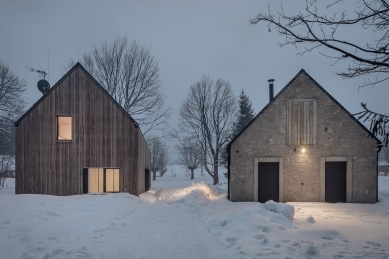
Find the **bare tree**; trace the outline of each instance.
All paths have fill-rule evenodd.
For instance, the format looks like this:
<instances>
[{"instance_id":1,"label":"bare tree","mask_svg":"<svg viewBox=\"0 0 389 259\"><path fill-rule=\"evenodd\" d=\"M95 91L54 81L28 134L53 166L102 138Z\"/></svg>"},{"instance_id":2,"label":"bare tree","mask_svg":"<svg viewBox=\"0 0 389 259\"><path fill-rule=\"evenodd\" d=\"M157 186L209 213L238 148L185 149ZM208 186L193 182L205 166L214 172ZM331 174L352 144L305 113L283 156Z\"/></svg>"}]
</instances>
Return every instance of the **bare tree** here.
<instances>
[{"instance_id":1,"label":"bare tree","mask_svg":"<svg viewBox=\"0 0 389 259\"><path fill-rule=\"evenodd\" d=\"M9 172L13 170L14 164L14 155L12 155L0 154L0 190L4 187L4 183L9 174Z\"/></svg>"},{"instance_id":2,"label":"bare tree","mask_svg":"<svg viewBox=\"0 0 389 259\"><path fill-rule=\"evenodd\" d=\"M191 172L190 179L194 179L194 170L197 169L200 164L200 162L202 155L201 147L200 147L195 138L189 137L185 137L177 146L176 144L176 148L179 152L179 155L178 160L180 164L186 166L190 171Z\"/></svg>"},{"instance_id":3,"label":"bare tree","mask_svg":"<svg viewBox=\"0 0 389 259\"><path fill-rule=\"evenodd\" d=\"M343 60L350 62L348 66L344 71L336 73L343 78L353 78L366 75L373 75L360 86L373 86L389 79L389 4L387 0L365 0L352 2L340 0L335 0L323 7L319 5L319 1L313 0L306 0L305 10L293 15L287 15L283 9L279 12L272 14L269 7L268 12L261 13L250 19L251 24L256 24L260 22L267 22L269 33L274 29L284 40L279 43L280 47L291 45L297 47L303 44L304 48L298 54L302 55L317 49L322 48L333 51L325 54L320 52L323 56L334 59L334 63ZM388 124L389 117L369 110L362 103L363 111L357 114L360 120L371 120L371 130L374 135L384 137L384 143L388 145L389 132L386 128ZM371 35L358 42L352 42L342 32L355 29L361 32L369 31ZM354 10L350 12L341 11L343 7L349 11L352 4L354 4ZM325 12L320 11L325 7Z\"/></svg>"},{"instance_id":4,"label":"bare tree","mask_svg":"<svg viewBox=\"0 0 389 259\"><path fill-rule=\"evenodd\" d=\"M389 163L389 147L383 147L378 155L379 162L380 161L384 161L388 163Z\"/></svg>"},{"instance_id":5,"label":"bare tree","mask_svg":"<svg viewBox=\"0 0 389 259\"><path fill-rule=\"evenodd\" d=\"M201 80L195 83L190 87L188 95L181 107L179 115L180 119L180 128L187 133L196 137L196 140L199 144L204 155L202 156L205 169L209 175L213 177L213 184L216 185L219 181L218 174L219 158L221 149L228 141L231 133L237 107L235 99L230 83L220 78L214 82L209 76L204 76Z\"/></svg>"},{"instance_id":6,"label":"bare tree","mask_svg":"<svg viewBox=\"0 0 389 259\"><path fill-rule=\"evenodd\" d=\"M151 170L153 174L153 180L156 180L156 173L159 172L161 177L166 173L167 169L167 165L169 161L169 158L168 149L165 143L163 143L160 137L154 136L148 136L147 138L147 142L150 149L151 155Z\"/></svg>"},{"instance_id":7,"label":"bare tree","mask_svg":"<svg viewBox=\"0 0 389 259\"><path fill-rule=\"evenodd\" d=\"M81 60L82 64L91 74L125 110L138 121L145 135L152 130L158 130L165 128L167 121L171 113L171 108L165 108L165 97L162 93L162 86L160 80L158 64L156 60L151 54L149 48L142 46L136 41L129 43L127 37L116 37L112 43L102 42L99 46L95 46L91 52L84 53ZM67 69L75 64L75 60L70 60Z\"/></svg>"},{"instance_id":8,"label":"bare tree","mask_svg":"<svg viewBox=\"0 0 389 259\"><path fill-rule=\"evenodd\" d=\"M26 81L23 79L19 79L9 68L8 64L6 64L0 59L0 182L1 188L4 183L5 178L4 173L12 169L14 165L14 123L22 114L25 108L26 102L23 96L23 93L26 89Z\"/></svg>"}]
</instances>

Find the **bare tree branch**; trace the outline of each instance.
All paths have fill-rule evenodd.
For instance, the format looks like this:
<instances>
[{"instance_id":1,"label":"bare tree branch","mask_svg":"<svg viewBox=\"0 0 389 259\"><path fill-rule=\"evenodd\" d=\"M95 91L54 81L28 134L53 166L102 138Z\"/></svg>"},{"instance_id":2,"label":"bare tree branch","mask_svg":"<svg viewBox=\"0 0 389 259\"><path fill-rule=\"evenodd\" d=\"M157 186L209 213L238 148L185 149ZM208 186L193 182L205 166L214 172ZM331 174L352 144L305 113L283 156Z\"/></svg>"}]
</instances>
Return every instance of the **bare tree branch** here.
<instances>
[{"instance_id":1,"label":"bare tree branch","mask_svg":"<svg viewBox=\"0 0 389 259\"><path fill-rule=\"evenodd\" d=\"M202 154L203 154L200 146L195 137L188 136L183 139L177 136L176 134L178 140L179 140L180 145L176 145L176 149L178 150L179 154L178 160L180 164L186 166L191 172L191 179L194 179L194 170L197 169L201 162L202 158Z\"/></svg>"},{"instance_id":2,"label":"bare tree branch","mask_svg":"<svg viewBox=\"0 0 389 259\"><path fill-rule=\"evenodd\" d=\"M23 94L26 89L26 82L24 79L20 79L8 68L10 67L0 59L0 189L1 189L5 179L2 175L13 168L14 164L14 157L15 153L14 149L15 145L14 122L23 114L26 104L26 100L24 99Z\"/></svg>"},{"instance_id":3,"label":"bare tree branch","mask_svg":"<svg viewBox=\"0 0 389 259\"><path fill-rule=\"evenodd\" d=\"M151 131L164 129L167 125L167 119L171 116L172 108L165 108L165 97L162 93L162 86L160 81L158 64L156 60L150 53L150 49L142 46L136 41L129 43L126 37L116 37L112 43L102 42L99 46L95 46L93 50L83 55L81 63L91 74L125 110L138 121L142 130L145 135ZM74 60L70 60L67 69L75 64Z\"/></svg>"},{"instance_id":4,"label":"bare tree branch","mask_svg":"<svg viewBox=\"0 0 389 259\"><path fill-rule=\"evenodd\" d=\"M161 137L156 136L152 135L150 137L150 135L146 137L146 140L150 149L151 155L151 170L153 174L153 180L156 180L156 173L159 172L161 177L166 173L169 160L168 148L164 142L163 144Z\"/></svg>"},{"instance_id":5,"label":"bare tree branch","mask_svg":"<svg viewBox=\"0 0 389 259\"><path fill-rule=\"evenodd\" d=\"M340 60L350 60L351 64L349 64L346 70L336 73L343 78L353 78L365 75L372 75L373 79L364 80L363 84L359 87L372 86L389 80L389 5L386 0L363 0L354 2L355 8L354 12L339 11L341 6L346 1L340 0L336 0L332 3L326 6L326 10L333 8L337 8L334 12L329 11L329 15L319 13L319 2L315 0L306 0L306 6L304 11L294 15L286 15L283 9L275 14L271 14L270 7L268 13L260 13L254 18L250 19L251 24L255 24L265 21L268 25L268 30L274 29L285 39L279 43L280 48L289 45L296 46L304 43L304 50L298 54L302 55L318 48L323 48L333 50L337 55L319 53L323 56L336 59L335 64ZM363 111L356 114L359 120L370 121L370 130L372 134L382 138L386 147L389 141L388 116L371 111L366 108L366 104L362 104ZM353 28L371 32L372 37L366 38L363 45L351 42L340 33ZM347 8L349 9L351 3L347 2ZM314 45L307 48L306 43Z\"/></svg>"},{"instance_id":6,"label":"bare tree branch","mask_svg":"<svg viewBox=\"0 0 389 259\"><path fill-rule=\"evenodd\" d=\"M204 76L201 80L195 83L191 86L187 97L180 109L180 129L190 135L194 136L201 149L202 159L206 171L214 180L214 184L218 184L218 167L220 163L221 148L228 142L232 129L233 122L237 108L235 99L229 82L219 78L215 83L209 76Z\"/></svg>"},{"instance_id":7,"label":"bare tree branch","mask_svg":"<svg viewBox=\"0 0 389 259\"><path fill-rule=\"evenodd\" d=\"M319 43L307 48L297 54L302 55L319 47L323 47L333 50L339 54L338 56L330 55L326 55L339 60L348 59L353 63L345 70L337 74L344 78L353 78L361 75L374 74L380 74L386 78L389 71L389 51L388 47L389 43L388 27L389 21L389 13L388 2L381 0L367 0L355 3L355 12L351 14L355 17L347 18L351 15L344 11L339 13L337 9L331 16L319 13L318 2L313 0L310 1L306 0L306 6L304 14L301 12L295 15L287 15L283 9L275 15L270 13L270 7L268 13L260 13L254 18L250 19L251 24L256 24L264 21L268 23L268 30L275 29L278 33L284 37L284 41L279 43L280 47L291 45L296 46L305 43ZM351 42L346 39L342 39L342 35L337 33L340 28L352 26L364 30L370 30L374 33L375 37L368 39L364 46ZM331 4L327 5L327 9L332 8L336 8L344 1L336 1ZM377 78L375 83L370 82L362 86L369 85L381 82L385 79Z\"/></svg>"}]
</instances>

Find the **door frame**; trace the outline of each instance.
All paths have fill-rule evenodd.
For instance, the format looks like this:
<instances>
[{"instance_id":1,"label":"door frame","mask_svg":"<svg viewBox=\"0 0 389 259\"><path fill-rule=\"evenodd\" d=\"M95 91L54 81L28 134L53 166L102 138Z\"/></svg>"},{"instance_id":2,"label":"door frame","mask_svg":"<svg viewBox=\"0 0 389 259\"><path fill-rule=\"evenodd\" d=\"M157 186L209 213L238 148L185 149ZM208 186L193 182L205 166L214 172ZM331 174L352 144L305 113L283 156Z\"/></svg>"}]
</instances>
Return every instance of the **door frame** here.
<instances>
[{"instance_id":1,"label":"door frame","mask_svg":"<svg viewBox=\"0 0 389 259\"><path fill-rule=\"evenodd\" d=\"M352 202L352 156L327 156L325 157L320 157L320 202L325 202L325 163L328 162L347 162L346 167L346 200L347 204Z\"/></svg>"},{"instance_id":2,"label":"door frame","mask_svg":"<svg viewBox=\"0 0 389 259\"><path fill-rule=\"evenodd\" d=\"M253 181L254 183L253 188L254 186L253 198L254 202L258 202L258 163L261 162L278 162L279 164L279 202L283 202L284 177L283 164L283 158L281 157L254 157L253 166L254 166Z\"/></svg>"}]
</instances>

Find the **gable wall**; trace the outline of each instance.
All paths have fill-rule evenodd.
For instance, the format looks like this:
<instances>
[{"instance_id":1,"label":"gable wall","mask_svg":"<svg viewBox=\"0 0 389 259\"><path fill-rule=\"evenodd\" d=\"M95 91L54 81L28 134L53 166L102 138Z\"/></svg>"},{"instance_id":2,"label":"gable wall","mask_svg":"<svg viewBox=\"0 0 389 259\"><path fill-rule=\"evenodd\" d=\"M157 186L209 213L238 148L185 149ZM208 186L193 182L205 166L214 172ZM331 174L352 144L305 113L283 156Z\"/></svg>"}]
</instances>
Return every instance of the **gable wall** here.
<instances>
[{"instance_id":1,"label":"gable wall","mask_svg":"<svg viewBox=\"0 0 389 259\"><path fill-rule=\"evenodd\" d=\"M283 157L283 202L292 201L321 201L321 192L322 186L320 176L320 158L329 157L345 156L352 161L352 179L350 179L352 187L350 191L351 202L376 202L376 171L377 155L376 140L367 137L367 133L347 114L302 72L281 95L231 144L230 171L230 199L234 201L254 201L254 158L259 157ZM316 146L305 146L307 152L301 153L301 146L287 146L287 99L317 99L317 117L318 121Z\"/></svg>"},{"instance_id":2,"label":"gable wall","mask_svg":"<svg viewBox=\"0 0 389 259\"><path fill-rule=\"evenodd\" d=\"M77 67L74 71L67 76L55 89L21 120L16 130L16 193L28 193L62 195L82 194L82 176L84 167L120 167L120 181L119 186L120 192L129 192L138 196L138 167L146 164L138 165L137 147L140 130L135 125L95 83L81 68ZM72 115L72 142L56 142L57 135L56 122L56 115Z\"/></svg>"}]
</instances>

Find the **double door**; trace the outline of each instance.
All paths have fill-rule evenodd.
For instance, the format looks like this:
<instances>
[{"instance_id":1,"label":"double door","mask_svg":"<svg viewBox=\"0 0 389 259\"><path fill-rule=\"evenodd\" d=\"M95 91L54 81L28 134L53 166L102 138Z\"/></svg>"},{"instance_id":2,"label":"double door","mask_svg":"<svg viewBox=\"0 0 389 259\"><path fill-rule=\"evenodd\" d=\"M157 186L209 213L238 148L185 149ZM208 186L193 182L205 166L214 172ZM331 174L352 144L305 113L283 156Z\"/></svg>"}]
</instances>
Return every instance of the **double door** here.
<instances>
[{"instance_id":1,"label":"double door","mask_svg":"<svg viewBox=\"0 0 389 259\"><path fill-rule=\"evenodd\" d=\"M119 192L119 188L120 170L119 168L84 168L84 193L94 193L115 192Z\"/></svg>"}]
</instances>

